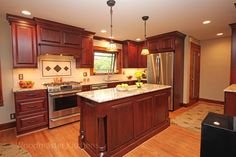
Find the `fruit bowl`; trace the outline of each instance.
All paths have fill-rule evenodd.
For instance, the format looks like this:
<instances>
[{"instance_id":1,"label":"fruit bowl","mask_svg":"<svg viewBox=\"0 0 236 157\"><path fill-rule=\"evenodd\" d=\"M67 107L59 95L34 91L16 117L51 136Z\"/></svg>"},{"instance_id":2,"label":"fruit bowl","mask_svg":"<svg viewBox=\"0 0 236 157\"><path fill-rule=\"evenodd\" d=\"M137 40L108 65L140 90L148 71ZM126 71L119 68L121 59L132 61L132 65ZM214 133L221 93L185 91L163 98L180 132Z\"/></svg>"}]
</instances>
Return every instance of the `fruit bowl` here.
<instances>
[{"instance_id":1,"label":"fruit bowl","mask_svg":"<svg viewBox=\"0 0 236 157\"><path fill-rule=\"evenodd\" d=\"M20 88L32 88L34 86L34 82L32 81L22 81L22 79L19 83Z\"/></svg>"},{"instance_id":2,"label":"fruit bowl","mask_svg":"<svg viewBox=\"0 0 236 157\"><path fill-rule=\"evenodd\" d=\"M127 91L128 89L128 84L119 84L116 86L116 90L121 91Z\"/></svg>"}]
</instances>

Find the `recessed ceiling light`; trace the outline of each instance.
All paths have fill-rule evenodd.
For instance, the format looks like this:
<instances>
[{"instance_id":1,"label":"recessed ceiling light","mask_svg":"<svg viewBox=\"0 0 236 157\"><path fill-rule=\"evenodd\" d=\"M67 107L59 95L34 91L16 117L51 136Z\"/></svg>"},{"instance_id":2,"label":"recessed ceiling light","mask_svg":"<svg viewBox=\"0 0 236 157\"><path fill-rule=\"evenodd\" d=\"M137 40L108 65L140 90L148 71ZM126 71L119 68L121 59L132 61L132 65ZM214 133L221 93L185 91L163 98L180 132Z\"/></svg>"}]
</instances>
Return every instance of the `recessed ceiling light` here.
<instances>
[{"instance_id":1,"label":"recessed ceiling light","mask_svg":"<svg viewBox=\"0 0 236 157\"><path fill-rule=\"evenodd\" d=\"M137 38L136 41L141 41L141 39L139 38Z\"/></svg>"},{"instance_id":2,"label":"recessed ceiling light","mask_svg":"<svg viewBox=\"0 0 236 157\"><path fill-rule=\"evenodd\" d=\"M31 12L27 11L28 10L25 10L21 11L22 14L30 16L28 15L31 15Z\"/></svg>"},{"instance_id":3,"label":"recessed ceiling light","mask_svg":"<svg viewBox=\"0 0 236 157\"><path fill-rule=\"evenodd\" d=\"M217 33L217 36L222 36L224 34L222 33Z\"/></svg>"},{"instance_id":4,"label":"recessed ceiling light","mask_svg":"<svg viewBox=\"0 0 236 157\"><path fill-rule=\"evenodd\" d=\"M204 21L202 23L204 24L208 24L212 22L209 20Z\"/></svg>"},{"instance_id":5,"label":"recessed ceiling light","mask_svg":"<svg viewBox=\"0 0 236 157\"><path fill-rule=\"evenodd\" d=\"M104 30L99 31L102 33L106 33L108 31Z\"/></svg>"}]
</instances>

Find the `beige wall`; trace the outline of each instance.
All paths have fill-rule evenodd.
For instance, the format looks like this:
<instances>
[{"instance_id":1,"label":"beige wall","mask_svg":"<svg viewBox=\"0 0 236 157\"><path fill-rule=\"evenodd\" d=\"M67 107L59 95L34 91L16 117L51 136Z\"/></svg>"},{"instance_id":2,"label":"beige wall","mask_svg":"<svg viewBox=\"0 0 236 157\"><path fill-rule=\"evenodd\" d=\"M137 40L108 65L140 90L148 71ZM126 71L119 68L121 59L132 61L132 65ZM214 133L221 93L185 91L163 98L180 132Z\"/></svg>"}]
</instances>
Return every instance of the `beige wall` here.
<instances>
[{"instance_id":1,"label":"beige wall","mask_svg":"<svg viewBox=\"0 0 236 157\"><path fill-rule=\"evenodd\" d=\"M3 94L4 106L2 107L0 107L0 124L2 123L6 123L11 121L10 118L10 113L14 113L15 112L15 108L14 106L12 89L13 85L12 63L12 55L11 44L10 27L8 23L5 19L1 18L0 21L0 55L2 71L2 78L3 90Z\"/></svg>"},{"instance_id":2,"label":"beige wall","mask_svg":"<svg viewBox=\"0 0 236 157\"><path fill-rule=\"evenodd\" d=\"M230 77L230 62L231 42L231 38L229 37L225 37L223 38L201 41L201 66L200 71L200 98L210 99L211 100L224 101L224 96L223 89L229 85Z\"/></svg>"}]
</instances>

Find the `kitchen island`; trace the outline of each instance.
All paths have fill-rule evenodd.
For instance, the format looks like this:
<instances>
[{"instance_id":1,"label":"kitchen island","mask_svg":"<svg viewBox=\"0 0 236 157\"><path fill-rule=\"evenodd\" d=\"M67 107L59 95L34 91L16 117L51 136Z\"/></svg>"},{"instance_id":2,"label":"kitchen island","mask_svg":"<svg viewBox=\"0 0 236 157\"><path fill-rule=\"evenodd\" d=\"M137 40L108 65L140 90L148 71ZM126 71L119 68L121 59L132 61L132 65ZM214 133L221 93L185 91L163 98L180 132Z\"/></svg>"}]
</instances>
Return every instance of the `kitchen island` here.
<instances>
[{"instance_id":1,"label":"kitchen island","mask_svg":"<svg viewBox=\"0 0 236 157\"><path fill-rule=\"evenodd\" d=\"M121 156L164 129L170 125L168 110L168 106L170 102L170 86L150 84L144 84L141 88L137 88L135 85L129 86L127 91L119 91L115 88L104 89L100 90L77 93L78 97L78 104L81 108L80 132L79 141L80 147L86 150L90 156L94 157L103 156Z\"/></svg>"}]
</instances>

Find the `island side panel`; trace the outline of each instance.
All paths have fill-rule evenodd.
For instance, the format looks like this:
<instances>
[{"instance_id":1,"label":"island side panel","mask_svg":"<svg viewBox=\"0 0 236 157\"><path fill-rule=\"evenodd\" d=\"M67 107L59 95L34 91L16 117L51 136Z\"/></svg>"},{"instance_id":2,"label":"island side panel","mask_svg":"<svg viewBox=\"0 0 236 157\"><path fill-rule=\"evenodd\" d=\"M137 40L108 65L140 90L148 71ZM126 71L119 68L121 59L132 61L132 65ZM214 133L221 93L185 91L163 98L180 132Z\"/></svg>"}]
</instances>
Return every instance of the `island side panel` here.
<instances>
[{"instance_id":1,"label":"island side panel","mask_svg":"<svg viewBox=\"0 0 236 157\"><path fill-rule=\"evenodd\" d=\"M121 156L156 134L169 126L168 108L168 104L170 97L170 88L169 88L134 96L133 96L116 100L102 103L97 103L93 101L83 98L79 98L81 99L81 128L80 133L83 133L84 139L80 137L80 142L89 155L93 157L102 156L106 157L117 156Z\"/></svg>"}]
</instances>

